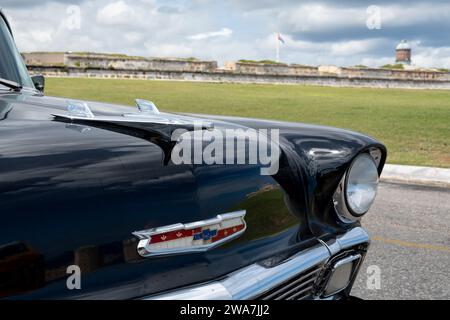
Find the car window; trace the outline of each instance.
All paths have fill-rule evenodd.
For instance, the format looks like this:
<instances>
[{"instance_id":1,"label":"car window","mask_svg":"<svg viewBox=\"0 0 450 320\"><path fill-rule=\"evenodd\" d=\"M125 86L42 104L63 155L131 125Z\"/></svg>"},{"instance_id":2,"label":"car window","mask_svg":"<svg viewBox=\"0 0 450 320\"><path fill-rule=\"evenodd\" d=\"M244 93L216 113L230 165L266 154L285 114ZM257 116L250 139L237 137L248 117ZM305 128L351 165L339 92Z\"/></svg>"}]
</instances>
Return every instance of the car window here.
<instances>
[{"instance_id":1,"label":"car window","mask_svg":"<svg viewBox=\"0 0 450 320\"><path fill-rule=\"evenodd\" d=\"M21 56L15 45L14 41L4 20L0 17L0 78L1 78L19 83L25 87L33 87L33 84L31 80L25 65Z\"/></svg>"}]
</instances>

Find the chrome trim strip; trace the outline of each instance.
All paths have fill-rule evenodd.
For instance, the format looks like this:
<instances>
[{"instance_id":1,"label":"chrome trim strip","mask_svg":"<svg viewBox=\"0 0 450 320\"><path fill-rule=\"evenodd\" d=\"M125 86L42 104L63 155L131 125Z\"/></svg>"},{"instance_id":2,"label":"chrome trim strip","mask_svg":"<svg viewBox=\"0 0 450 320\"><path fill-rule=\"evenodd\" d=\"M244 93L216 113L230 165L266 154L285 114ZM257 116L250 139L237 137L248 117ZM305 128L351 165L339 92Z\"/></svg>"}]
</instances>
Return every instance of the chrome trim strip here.
<instances>
[{"instance_id":1,"label":"chrome trim strip","mask_svg":"<svg viewBox=\"0 0 450 320\"><path fill-rule=\"evenodd\" d=\"M293 257L289 260L277 266L270 268L265 268L259 265L255 264L241 270L230 275L222 283L234 299L241 300L252 299L268 291L278 284L282 283L289 280L301 272L322 263L329 258L329 253L321 244L314 248L303 252Z\"/></svg>"},{"instance_id":2,"label":"chrome trim strip","mask_svg":"<svg viewBox=\"0 0 450 320\"><path fill-rule=\"evenodd\" d=\"M331 256L340 251L351 247L358 244L367 243L369 239L367 232L359 226L334 239L336 241L331 246L322 242L313 248L301 252L293 256L283 263L271 268L266 268L258 264L254 264L234 272L228 275L222 280L184 288L174 291L141 298L145 300L242 300L255 298L261 295L280 284L289 280L300 273L305 271L315 266L326 263Z\"/></svg>"},{"instance_id":3,"label":"chrome trim strip","mask_svg":"<svg viewBox=\"0 0 450 320\"><path fill-rule=\"evenodd\" d=\"M316 277L321 270L321 267L317 267L310 272L291 282L291 281L281 288L275 291L274 291L268 295L263 296L263 300L269 300L275 297L277 298L275 299L281 299L287 296L297 289L301 286L302 287L307 284L311 282L316 280ZM310 277L313 276L310 280L304 281L309 277Z\"/></svg>"},{"instance_id":4,"label":"chrome trim strip","mask_svg":"<svg viewBox=\"0 0 450 320\"><path fill-rule=\"evenodd\" d=\"M339 262L336 262L333 268L334 269L358 259L361 259L361 255L359 254L355 255L353 255L338 261Z\"/></svg>"},{"instance_id":5,"label":"chrome trim strip","mask_svg":"<svg viewBox=\"0 0 450 320\"><path fill-rule=\"evenodd\" d=\"M377 166L378 169L381 161L382 153L382 151L378 148L373 147L375 148L370 148L369 152L371 156L374 160Z\"/></svg>"},{"instance_id":6,"label":"chrome trim strip","mask_svg":"<svg viewBox=\"0 0 450 320\"><path fill-rule=\"evenodd\" d=\"M275 300L280 300L284 298L289 296L301 287L303 287L306 285L311 284L311 285L301 290L302 293L306 291L306 289L311 289L316 279L315 277L310 278L310 279L305 281L306 278L310 276L314 275L320 271L320 269L316 270L315 270L307 275L304 276L291 283L287 284L285 289L287 288L287 291L283 292L281 296L279 291L275 292L269 296L264 297L265 300L268 300L275 296L279 295ZM297 287L296 284L301 284ZM310 283L313 282L313 284Z\"/></svg>"},{"instance_id":7,"label":"chrome trim strip","mask_svg":"<svg viewBox=\"0 0 450 320\"><path fill-rule=\"evenodd\" d=\"M329 250L331 255L334 255L341 251L362 243L370 243L370 239L368 234L363 228L359 227L355 227L343 235L339 236L335 239L332 239L326 242L325 244Z\"/></svg>"}]
</instances>

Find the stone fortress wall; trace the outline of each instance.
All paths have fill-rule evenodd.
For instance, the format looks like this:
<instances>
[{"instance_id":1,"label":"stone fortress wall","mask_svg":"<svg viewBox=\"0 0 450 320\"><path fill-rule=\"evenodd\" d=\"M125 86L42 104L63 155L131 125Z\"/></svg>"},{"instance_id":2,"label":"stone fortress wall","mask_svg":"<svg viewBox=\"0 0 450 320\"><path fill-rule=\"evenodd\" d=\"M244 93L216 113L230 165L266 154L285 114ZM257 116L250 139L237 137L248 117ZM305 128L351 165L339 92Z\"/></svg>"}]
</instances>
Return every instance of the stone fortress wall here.
<instances>
[{"instance_id":1,"label":"stone fortress wall","mask_svg":"<svg viewBox=\"0 0 450 320\"><path fill-rule=\"evenodd\" d=\"M421 89L450 89L450 73L431 70L400 70L368 68L325 66L307 66L295 64L276 64L244 62L230 62L220 69L216 61L202 61L194 59L176 59L133 57L122 55L115 55L84 53L22 53L30 72L36 74L40 73L50 77L82 77L174 80L218 82L294 84L311 85L363 87L392 88Z\"/></svg>"}]
</instances>

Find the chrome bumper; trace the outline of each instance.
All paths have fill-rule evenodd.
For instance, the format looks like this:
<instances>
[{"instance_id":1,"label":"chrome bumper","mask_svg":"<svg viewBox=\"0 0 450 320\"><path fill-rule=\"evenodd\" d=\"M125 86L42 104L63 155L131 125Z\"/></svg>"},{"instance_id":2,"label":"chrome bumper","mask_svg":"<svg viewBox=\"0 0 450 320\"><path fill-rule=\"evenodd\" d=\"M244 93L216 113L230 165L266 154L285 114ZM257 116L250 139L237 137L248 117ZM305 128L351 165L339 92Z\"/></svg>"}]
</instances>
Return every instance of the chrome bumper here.
<instances>
[{"instance_id":1,"label":"chrome bumper","mask_svg":"<svg viewBox=\"0 0 450 320\"><path fill-rule=\"evenodd\" d=\"M316 270L321 271L332 258L348 249L364 244L368 244L370 238L363 228L357 227L327 243L320 241L321 244L292 256L284 262L274 267L268 268L262 266L258 264L254 264L234 272L226 276L221 280L193 286L166 293L151 296L143 298L145 300L242 300L259 298L274 288L295 278L302 274L302 272L307 272L312 273L308 270ZM320 294L312 298L321 298Z\"/></svg>"}]
</instances>

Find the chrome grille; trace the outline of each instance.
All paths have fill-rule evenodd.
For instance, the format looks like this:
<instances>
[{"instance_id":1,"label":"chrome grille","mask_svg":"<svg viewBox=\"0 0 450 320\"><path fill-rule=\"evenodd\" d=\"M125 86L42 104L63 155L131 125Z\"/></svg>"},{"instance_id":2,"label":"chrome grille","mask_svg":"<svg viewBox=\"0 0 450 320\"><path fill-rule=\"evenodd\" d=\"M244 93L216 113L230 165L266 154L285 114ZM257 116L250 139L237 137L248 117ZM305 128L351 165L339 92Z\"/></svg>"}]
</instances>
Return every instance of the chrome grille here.
<instances>
[{"instance_id":1,"label":"chrome grille","mask_svg":"<svg viewBox=\"0 0 450 320\"><path fill-rule=\"evenodd\" d=\"M314 284L319 276L323 266L322 265L318 265L307 270L301 273L287 281L269 290L269 291L258 297L258 299L265 300L299 300L308 299L312 297L314 288Z\"/></svg>"}]
</instances>

